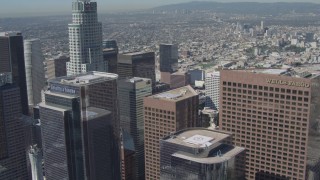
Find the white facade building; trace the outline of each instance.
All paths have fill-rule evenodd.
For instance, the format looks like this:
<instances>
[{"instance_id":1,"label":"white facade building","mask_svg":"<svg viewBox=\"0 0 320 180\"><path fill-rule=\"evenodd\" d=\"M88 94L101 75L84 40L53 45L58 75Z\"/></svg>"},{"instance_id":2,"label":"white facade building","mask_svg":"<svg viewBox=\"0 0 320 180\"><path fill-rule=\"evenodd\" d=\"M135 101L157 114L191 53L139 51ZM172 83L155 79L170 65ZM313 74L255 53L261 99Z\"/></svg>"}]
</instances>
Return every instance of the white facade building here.
<instances>
[{"instance_id":1,"label":"white facade building","mask_svg":"<svg viewBox=\"0 0 320 180\"><path fill-rule=\"evenodd\" d=\"M28 100L29 106L35 106L42 101L41 94L41 92L45 86L45 78L44 61L44 57L41 48L41 44L39 39L32 39L30 40L25 40L24 43L24 48L25 66L27 90Z\"/></svg>"},{"instance_id":2,"label":"white facade building","mask_svg":"<svg viewBox=\"0 0 320 180\"><path fill-rule=\"evenodd\" d=\"M105 63L103 59L102 40L102 23L98 22L97 11L97 2L90 2L90 0L78 0L72 3L72 24L69 24L69 38L70 58L70 62L67 62L67 76L74 75L91 71L95 71L106 72L107 70L106 61Z\"/></svg>"},{"instance_id":3,"label":"white facade building","mask_svg":"<svg viewBox=\"0 0 320 180\"><path fill-rule=\"evenodd\" d=\"M206 107L210 107L212 109L219 110L219 100L220 82L220 72L214 72L210 73L207 73L206 76L205 81L205 85L206 101L205 105Z\"/></svg>"}]
</instances>

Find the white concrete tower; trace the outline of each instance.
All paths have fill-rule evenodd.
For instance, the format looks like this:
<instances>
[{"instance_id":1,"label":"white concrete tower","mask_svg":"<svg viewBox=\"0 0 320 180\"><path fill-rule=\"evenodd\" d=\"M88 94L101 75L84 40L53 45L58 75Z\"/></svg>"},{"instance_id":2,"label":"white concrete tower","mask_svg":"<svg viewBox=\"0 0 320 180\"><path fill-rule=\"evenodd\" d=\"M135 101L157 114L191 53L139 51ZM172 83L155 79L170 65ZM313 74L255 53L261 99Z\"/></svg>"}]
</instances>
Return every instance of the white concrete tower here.
<instances>
[{"instance_id":1,"label":"white concrete tower","mask_svg":"<svg viewBox=\"0 0 320 180\"><path fill-rule=\"evenodd\" d=\"M205 86L206 100L205 105L206 107L210 107L212 109L219 110L219 101L220 83L220 72L215 72L211 73L207 73L206 75L205 82Z\"/></svg>"},{"instance_id":2,"label":"white concrete tower","mask_svg":"<svg viewBox=\"0 0 320 180\"><path fill-rule=\"evenodd\" d=\"M106 72L106 64L103 60L102 39L102 23L98 22L97 11L97 2L90 2L90 0L78 0L72 3L72 24L69 24L69 38L70 58L70 62L67 62L67 75L74 75L91 71L95 71Z\"/></svg>"}]
</instances>

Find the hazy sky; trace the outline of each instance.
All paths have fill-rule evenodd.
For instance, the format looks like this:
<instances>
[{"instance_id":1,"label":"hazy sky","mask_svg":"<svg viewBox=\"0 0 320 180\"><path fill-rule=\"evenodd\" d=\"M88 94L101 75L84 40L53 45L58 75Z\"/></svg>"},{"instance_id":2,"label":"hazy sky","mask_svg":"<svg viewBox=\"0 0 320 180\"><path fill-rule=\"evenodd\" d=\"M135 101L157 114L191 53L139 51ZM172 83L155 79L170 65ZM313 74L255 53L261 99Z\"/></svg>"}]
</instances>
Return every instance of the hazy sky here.
<instances>
[{"instance_id":1,"label":"hazy sky","mask_svg":"<svg viewBox=\"0 0 320 180\"><path fill-rule=\"evenodd\" d=\"M1 0L0 7L0 17L5 14L10 15L18 14L23 15L24 13L29 14L42 14L47 13L49 14L66 13L70 12L72 0ZM141 9L158 6L159 5L178 3L184 2L188 2L188 0L95 0L98 2L99 12L101 13L113 11L130 10ZM280 0L215 0L222 2L243 2L241 1L250 2L277 2ZM311 2L320 3L320 0L281 0L281 2Z\"/></svg>"}]
</instances>

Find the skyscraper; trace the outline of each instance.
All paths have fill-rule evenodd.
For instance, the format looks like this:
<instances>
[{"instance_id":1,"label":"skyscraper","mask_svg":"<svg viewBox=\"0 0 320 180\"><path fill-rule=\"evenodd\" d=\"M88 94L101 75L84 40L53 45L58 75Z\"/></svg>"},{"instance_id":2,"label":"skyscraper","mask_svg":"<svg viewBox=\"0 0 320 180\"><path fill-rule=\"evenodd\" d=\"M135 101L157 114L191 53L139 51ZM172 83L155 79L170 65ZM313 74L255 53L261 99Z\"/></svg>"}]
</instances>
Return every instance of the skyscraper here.
<instances>
[{"instance_id":1,"label":"skyscraper","mask_svg":"<svg viewBox=\"0 0 320 180\"><path fill-rule=\"evenodd\" d=\"M107 49L103 49L103 58L107 65L107 70L109 73L113 73L117 74L118 58L118 50L113 48L105 48Z\"/></svg>"},{"instance_id":2,"label":"skyscraper","mask_svg":"<svg viewBox=\"0 0 320 180\"><path fill-rule=\"evenodd\" d=\"M21 119L22 113L21 109L21 105L20 90L18 86L9 82L8 74L0 74L0 180L13 179L28 179L27 165L26 161L25 142L23 127L23 123Z\"/></svg>"},{"instance_id":3,"label":"skyscraper","mask_svg":"<svg viewBox=\"0 0 320 180\"><path fill-rule=\"evenodd\" d=\"M143 99L144 97L152 95L152 83L150 79L134 77L134 78L120 80L118 87L119 102L120 116L120 125L122 129L130 134L133 139L134 143L134 148L136 156L136 167L137 171L138 179L145 180L144 173L145 170L144 165L144 130L143 107Z\"/></svg>"},{"instance_id":4,"label":"skyscraper","mask_svg":"<svg viewBox=\"0 0 320 180\"><path fill-rule=\"evenodd\" d=\"M66 63L70 61L70 59L69 57L61 56L59 57L47 60L46 63L47 70L46 73L47 79L53 79L59 77L66 76L67 74L66 67Z\"/></svg>"},{"instance_id":5,"label":"skyscraper","mask_svg":"<svg viewBox=\"0 0 320 180\"><path fill-rule=\"evenodd\" d=\"M196 127L200 125L200 123L198 120L198 110L199 98L197 93L190 86L186 86L176 89L172 90L155 95L144 98L144 111L145 133L145 175L147 180L156 180L160 179L160 149L159 140L169 135L174 132L190 127Z\"/></svg>"},{"instance_id":6,"label":"skyscraper","mask_svg":"<svg viewBox=\"0 0 320 180\"><path fill-rule=\"evenodd\" d=\"M186 86L190 84L190 74L187 72L177 72L173 73L165 72L161 72L161 83L164 83L169 85L171 89L175 89L181 87Z\"/></svg>"},{"instance_id":7,"label":"skyscraper","mask_svg":"<svg viewBox=\"0 0 320 180\"><path fill-rule=\"evenodd\" d=\"M119 123L117 97L117 75L113 74L98 72L87 72L89 73L73 76L65 77L49 80L49 90L45 94L45 102L40 104L40 112L43 140L43 146L46 180L67 179L75 179L79 180L86 179L94 180L105 179L111 179L120 180L120 160L119 155L120 140Z\"/></svg>"},{"instance_id":8,"label":"skyscraper","mask_svg":"<svg viewBox=\"0 0 320 180\"><path fill-rule=\"evenodd\" d=\"M220 112L219 125L222 130L228 131L234 134L233 141L237 146L245 147L247 150L246 162L244 165L246 169L246 179L250 180L259 179L291 179L304 180L310 177L315 179L319 178L319 171L320 157L319 144L316 140L320 138L320 132L319 119L320 115L319 108L320 97L319 93L320 81L320 76L315 74L307 73L298 73L294 70L278 69L268 69L266 70L239 70L233 71L227 70L221 71Z\"/></svg>"},{"instance_id":9,"label":"skyscraper","mask_svg":"<svg viewBox=\"0 0 320 180\"><path fill-rule=\"evenodd\" d=\"M211 72L213 73L208 73L206 74L205 83L205 87L206 99L205 106L217 110L219 110L219 101L220 83L220 72Z\"/></svg>"},{"instance_id":10,"label":"skyscraper","mask_svg":"<svg viewBox=\"0 0 320 180\"><path fill-rule=\"evenodd\" d=\"M176 72L178 64L178 46L173 44L160 44L160 72L167 72L171 73Z\"/></svg>"},{"instance_id":11,"label":"skyscraper","mask_svg":"<svg viewBox=\"0 0 320 180\"><path fill-rule=\"evenodd\" d=\"M32 39L30 40L25 40L24 43L24 55L25 59L26 77L29 107L30 105L31 109L34 105L35 106L42 101L41 96L41 91L44 89L45 85L45 80L44 63L44 59L41 48L40 40L38 39Z\"/></svg>"},{"instance_id":12,"label":"skyscraper","mask_svg":"<svg viewBox=\"0 0 320 180\"><path fill-rule=\"evenodd\" d=\"M45 179L43 177L42 158L42 153L41 149L40 149L35 145L36 146L31 146L29 152L29 157L31 166L32 176L32 180L41 180Z\"/></svg>"},{"instance_id":13,"label":"skyscraper","mask_svg":"<svg viewBox=\"0 0 320 180\"><path fill-rule=\"evenodd\" d=\"M107 40L103 41L103 58L104 60L107 64L107 70L109 73L113 73L117 74L117 70L118 56L119 49L116 41L114 40Z\"/></svg>"},{"instance_id":14,"label":"skyscraper","mask_svg":"<svg viewBox=\"0 0 320 180\"><path fill-rule=\"evenodd\" d=\"M238 169L238 164L243 155L245 155L245 148L231 145L232 139L232 134L220 131L201 128L191 128L176 132L160 140L160 152L161 180L182 180L186 179L199 180L242 180L244 179L244 172Z\"/></svg>"},{"instance_id":15,"label":"skyscraper","mask_svg":"<svg viewBox=\"0 0 320 180\"><path fill-rule=\"evenodd\" d=\"M113 40L104 40L103 43L103 49L112 49L116 50L117 54L119 50L117 43L117 41Z\"/></svg>"},{"instance_id":16,"label":"skyscraper","mask_svg":"<svg viewBox=\"0 0 320 180\"><path fill-rule=\"evenodd\" d=\"M155 85L156 80L155 73L155 56L154 52L135 52L133 53L119 54L118 59L118 70L119 78L124 79L128 77L133 77L150 78L152 81L153 88Z\"/></svg>"},{"instance_id":17,"label":"skyscraper","mask_svg":"<svg viewBox=\"0 0 320 180\"><path fill-rule=\"evenodd\" d=\"M78 0L72 3L72 24L69 24L69 38L70 58L70 62L67 63L67 75L74 75L91 71L95 71L106 72L106 64L103 60L102 47L102 23L98 22L97 11L97 2L90 2L90 0Z\"/></svg>"},{"instance_id":18,"label":"skyscraper","mask_svg":"<svg viewBox=\"0 0 320 180\"><path fill-rule=\"evenodd\" d=\"M21 101L20 99L21 105L20 103L21 109L23 114L28 115L28 101L26 81L25 65L24 58L23 38L20 32L2 32L0 35L0 74L8 74L10 78L10 82L16 84L20 89L20 95Z\"/></svg>"}]
</instances>

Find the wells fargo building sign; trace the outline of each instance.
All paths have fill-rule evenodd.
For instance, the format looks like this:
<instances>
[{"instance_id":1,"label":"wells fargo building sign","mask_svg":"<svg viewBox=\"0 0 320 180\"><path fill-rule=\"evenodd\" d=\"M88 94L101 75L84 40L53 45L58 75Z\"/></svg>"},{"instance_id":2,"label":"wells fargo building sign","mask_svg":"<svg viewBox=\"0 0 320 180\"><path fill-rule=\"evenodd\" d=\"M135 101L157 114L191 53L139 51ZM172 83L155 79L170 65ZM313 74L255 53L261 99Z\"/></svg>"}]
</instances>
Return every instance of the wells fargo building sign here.
<instances>
[{"instance_id":1,"label":"wells fargo building sign","mask_svg":"<svg viewBox=\"0 0 320 180\"><path fill-rule=\"evenodd\" d=\"M274 84L285 85L289 86L302 87L309 88L310 86L310 84L308 83L303 82L287 81L283 80L271 79L266 79L266 82L270 84Z\"/></svg>"}]
</instances>

